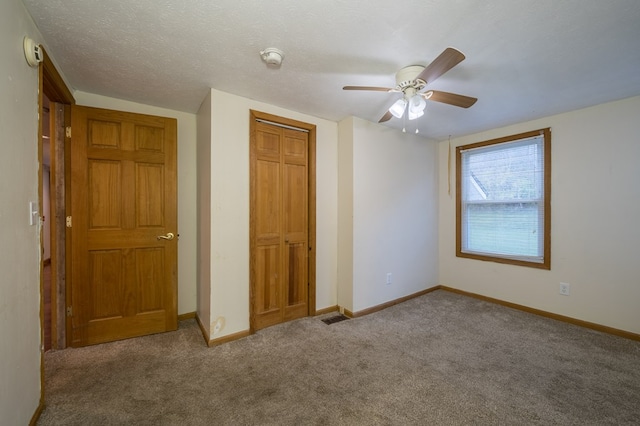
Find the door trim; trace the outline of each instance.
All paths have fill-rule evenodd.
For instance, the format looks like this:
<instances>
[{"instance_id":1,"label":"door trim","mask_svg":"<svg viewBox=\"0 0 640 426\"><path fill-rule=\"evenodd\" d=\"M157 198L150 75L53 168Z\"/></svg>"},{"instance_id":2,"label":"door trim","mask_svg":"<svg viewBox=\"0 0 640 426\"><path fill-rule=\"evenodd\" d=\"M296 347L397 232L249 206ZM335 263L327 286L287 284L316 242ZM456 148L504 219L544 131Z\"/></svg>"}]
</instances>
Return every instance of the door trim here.
<instances>
[{"instance_id":1,"label":"door trim","mask_svg":"<svg viewBox=\"0 0 640 426\"><path fill-rule=\"evenodd\" d=\"M59 216L51 215L51 241L52 253L51 288L52 295L51 302L52 315L51 332L53 349L63 349L70 344L68 339L70 323L66 316L66 307L69 303L69 293L67 289L70 284L71 278L67 272L71 265L71 260L67 253L70 249L70 234L66 226L64 215ZM65 126L70 125L70 106L75 105L76 101L67 86L45 49L43 48L43 59L39 67L39 103L40 117L42 117L43 93L52 105L56 103L62 105L62 110L58 109L51 114L51 118L63 116ZM60 128L56 131L50 131L52 147L62 151L62 165L52 157L51 177L64 187L64 199L52 191L52 205L59 211L66 211L70 201L69 182L70 173L69 162L69 147L70 139L64 136ZM40 146L42 146L42 124L39 122L39 132ZM40 189L40 205L42 205L42 189ZM54 120L50 120L52 130L55 124ZM40 325L44 328L44 317ZM41 152L38 162L42 163Z\"/></svg>"},{"instance_id":2,"label":"door trim","mask_svg":"<svg viewBox=\"0 0 640 426\"><path fill-rule=\"evenodd\" d=\"M255 153L255 133L257 120L262 120L286 126L302 129L308 131L308 242L309 246L308 269L308 316L314 316L316 312L316 125L250 109L250 175L254 175ZM254 300L255 272L251 266L251 257L255 250L254 236L254 213L253 206L250 206L250 287L249 291L250 315L250 332L254 333L256 329L255 325ZM255 187L254 181L250 178L250 196L254 193Z\"/></svg>"},{"instance_id":3,"label":"door trim","mask_svg":"<svg viewBox=\"0 0 640 426\"><path fill-rule=\"evenodd\" d=\"M65 119L69 119L66 113L70 109L69 105L76 104L73 96L44 48L43 49L43 60L38 67L38 109L39 113L38 124L38 165L43 163L42 140L43 95L46 95L50 102L64 104ZM67 237L64 248L58 248L55 254L62 265L70 265L70 259L66 256L69 240L63 217L62 223L52 221L52 237L65 233ZM39 286L40 290L40 318L41 336L40 347L44 349L44 287L42 262L41 261ZM41 348L40 367L40 388L41 392L39 409L34 415L34 420L38 417L44 406L45 397L44 350ZM52 265L51 285L53 294L57 292L58 277L68 283L69 278L64 269L58 273L54 274ZM39 205L43 206L42 168L39 166L38 179L38 189ZM61 330L52 323L52 335L65 334L65 329ZM68 173L68 162L63 170L56 170L64 176L66 185ZM66 302L64 298L56 302L64 313ZM65 158L68 152L68 141L63 139ZM42 235L40 241L40 251L43 245ZM54 133L49 136L54 138ZM57 260L52 258L52 263ZM51 241L53 247L55 241Z\"/></svg>"}]
</instances>

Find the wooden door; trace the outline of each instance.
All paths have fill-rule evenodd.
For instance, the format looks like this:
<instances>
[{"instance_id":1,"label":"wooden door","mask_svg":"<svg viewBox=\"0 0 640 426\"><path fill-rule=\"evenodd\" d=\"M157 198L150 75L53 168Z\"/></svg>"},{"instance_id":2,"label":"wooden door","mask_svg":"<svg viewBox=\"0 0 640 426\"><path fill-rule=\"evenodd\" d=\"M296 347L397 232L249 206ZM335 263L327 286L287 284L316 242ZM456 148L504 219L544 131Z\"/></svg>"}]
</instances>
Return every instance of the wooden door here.
<instances>
[{"instance_id":1,"label":"wooden door","mask_svg":"<svg viewBox=\"0 0 640 426\"><path fill-rule=\"evenodd\" d=\"M72 316L72 346L82 346L177 329L177 145L177 123L173 119L92 108L74 106L72 110L71 167L72 259L72 304L69 311Z\"/></svg>"},{"instance_id":2,"label":"wooden door","mask_svg":"<svg viewBox=\"0 0 640 426\"><path fill-rule=\"evenodd\" d=\"M307 132L256 122L253 128L251 152L252 188L251 197L251 290L252 328L256 330L272 325L309 315L309 136Z\"/></svg>"}]
</instances>

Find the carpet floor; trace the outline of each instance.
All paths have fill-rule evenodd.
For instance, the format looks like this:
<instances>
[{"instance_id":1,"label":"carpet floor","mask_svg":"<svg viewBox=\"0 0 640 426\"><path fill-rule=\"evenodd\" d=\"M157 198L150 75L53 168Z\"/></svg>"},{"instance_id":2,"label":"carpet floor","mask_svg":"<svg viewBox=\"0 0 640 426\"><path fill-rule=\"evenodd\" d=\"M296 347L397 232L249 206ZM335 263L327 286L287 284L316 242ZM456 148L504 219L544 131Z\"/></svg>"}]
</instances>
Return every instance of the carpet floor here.
<instances>
[{"instance_id":1,"label":"carpet floor","mask_svg":"<svg viewBox=\"0 0 640 426\"><path fill-rule=\"evenodd\" d=\"M333 315L305 318L265 329L251 336L208 349L194 320L182 321L178 331L83 348L48 352L45 356L45 407L38 425L634 425L640 424L640 342L601 333L441 290L439 290L370 315L328 325L320 321Z\"/></svg>"}]
</instances>

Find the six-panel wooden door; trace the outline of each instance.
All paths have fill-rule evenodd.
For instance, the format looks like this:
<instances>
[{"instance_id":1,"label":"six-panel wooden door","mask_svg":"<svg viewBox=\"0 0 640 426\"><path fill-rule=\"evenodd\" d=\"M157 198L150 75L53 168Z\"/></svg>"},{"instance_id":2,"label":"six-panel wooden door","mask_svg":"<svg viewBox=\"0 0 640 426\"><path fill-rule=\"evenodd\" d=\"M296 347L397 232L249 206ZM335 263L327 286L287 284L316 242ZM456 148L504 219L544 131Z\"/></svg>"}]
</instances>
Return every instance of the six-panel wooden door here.
<instances>
[{"instance_id":1,"label":"six-panel wooden door","mask_svg":"<svg viewBox=\"0 0 640 426\"><path fill-rule=\"evenodd\" d=\"M251 226L252 250L251 257L252 279L252 325L255 330L308 315L309 270L308 265L309 250L308 177L308 159L309 141L307 132L257 122L254 127L251 150L252 162Z\"/></svg>"},{"instance_id":2,"label":"six-panel wooden door","mask_svg":"<svg viewBox=\"0 0 640 426\"><path fill-rule=\"evenodd\" d=\"M72 346L82 346L177 329L177 122L173 119L100 109L74 106L72 110L71 162L72 260L72 305L68 308L72 319Z\"/></svg>"}]
</instances>

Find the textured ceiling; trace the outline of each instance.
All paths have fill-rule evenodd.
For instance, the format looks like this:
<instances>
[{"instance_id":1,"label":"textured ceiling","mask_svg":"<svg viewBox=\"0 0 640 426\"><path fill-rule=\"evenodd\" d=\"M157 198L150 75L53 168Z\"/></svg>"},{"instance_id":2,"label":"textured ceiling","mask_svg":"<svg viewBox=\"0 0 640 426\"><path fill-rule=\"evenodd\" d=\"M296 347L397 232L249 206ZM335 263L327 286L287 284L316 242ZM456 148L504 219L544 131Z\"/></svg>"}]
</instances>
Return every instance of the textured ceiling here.
<instances>
[{"instance_id":1,"label":"textured ceiling","mask_svg":"<svg viewBox=\"0 0 640 426\"><path fill-rule=\"evenodd\" d=\"M437 139L467 134L640 94L640 0L528 0L394 0L216 0L22 0L45 38L45 45L74 89L189 112L196 112L209 87L337 122L350 115L376 122L399 95L381 92L343 92L344 85L395 86L395 71L410 64L426 65L449 46L464 51L467 59L427 87L476 97L480 100L469 110L429 101L424 117L406 124L409 132L418 124L421 135ZM284 50L285 57L280 69L269 68L261 60L259 52L270 46ZM402 129L402 120L394 118L384 125Z\"/></svg>"}]
</instances>

